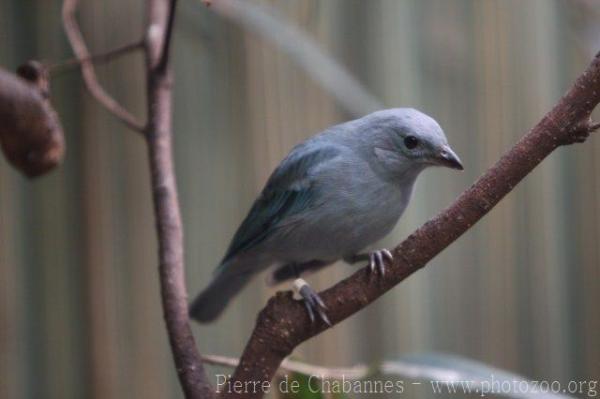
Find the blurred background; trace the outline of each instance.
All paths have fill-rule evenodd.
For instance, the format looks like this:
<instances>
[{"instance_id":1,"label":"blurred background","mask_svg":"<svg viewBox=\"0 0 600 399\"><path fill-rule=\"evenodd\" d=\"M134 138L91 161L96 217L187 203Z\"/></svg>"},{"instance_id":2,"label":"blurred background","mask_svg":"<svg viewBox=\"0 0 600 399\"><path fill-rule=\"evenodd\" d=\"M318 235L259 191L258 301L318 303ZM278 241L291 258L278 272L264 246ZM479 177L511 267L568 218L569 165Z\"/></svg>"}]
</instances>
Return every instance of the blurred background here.
<instances>
[{"instance_id":1,"label":"blurred background","mask_svg":"<svg viewBox=\"0 0 600 399\"><path fill-rule=\"evenodd\" d=\"M381 245L393 245L447 205L549 110L600 48L600 3L591 1L517 0L309 0L249 1L242 7L202 6L199 0L180 0L174 45L175 95L174 111L175 157L185 231L188 290L192 297L206 284L234 232L272 170L294 144L332 124L365 114L378 107L412 106L437 118L466 167L463 173L439 169L426 171L417 183L413 200L394 234ZM69 147L64 165L47 176L30 182L0 158L0 398L150 398L181 397L168 346L159 300L156 245L145 143L91 100L76 69L52 77L53 102L63 121ZM430 264L362 312L299 347L293 356L311 363L340 367L394 358L409 353L439 351L468 357L533 378L563 381L600 378L600 137L593 137L585 144L559 149L480 222ZM10 69L31 58L55 62L72 56L61 27L59 0L0 0L0 66ZM82 1L79 19L92 52L101 52L139 39L143 31L144 1ZM224 317L212 326L193 326L202 353L239 356L252 329L255 317L273 291L265 288L262 275L231 304ZM143 58L136 53L96 69L106 88L141 118L144 114ZM343 263L309 278L316 288L324 289L355 270Z\"/></svg>"}]
</instances>

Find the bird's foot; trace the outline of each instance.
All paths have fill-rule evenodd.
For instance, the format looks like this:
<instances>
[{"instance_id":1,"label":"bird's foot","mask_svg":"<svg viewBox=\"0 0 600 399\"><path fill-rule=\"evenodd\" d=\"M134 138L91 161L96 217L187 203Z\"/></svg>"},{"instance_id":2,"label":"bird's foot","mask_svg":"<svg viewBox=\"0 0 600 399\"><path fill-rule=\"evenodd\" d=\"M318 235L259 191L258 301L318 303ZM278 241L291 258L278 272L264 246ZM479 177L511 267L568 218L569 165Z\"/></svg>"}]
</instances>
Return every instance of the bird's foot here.
<instances>
[{"instance_id":1,"label":"bird's foot","mask_svg":"<svg viewBox=\"0 0 600 399\"><path fill-rule=\"evenodd\" d=\"M316 320L315 312L319 317L319 318L329 326L332 325L327 316L326 312L327 308L321 298L316 291L311 288L305 280L301 278L297 278L294 282L294 289L302 298L307 310L310 319L313 324Z\"/></svg>"},{"instance_id":2,"label":"bird's foot","mask_svg":"<svg viewBox=\"0 0 600 399\"><path fill-rule=\"evenodd\" d=\"M383 248L383 249L373 251L369 253L365 254L361 254L355 255L349 258L345 259L348 263L355 263L360 261L364 261L368 260L368 266L371 272L375 272L378 271L381 276L385 276L386 264L385 265L386 260L390 262L393 260L393 256L391 252L387 249Z\"/></svg>"},{"instance_id":3,"label":"bird's foot","mask_svg":"<svg viewBox=\"0 0 600 399\"><path fill-rule=\"evenodd\" d=\"M371 272L375 272L377 270L381 276L385 276L386 267L385 263L386 259L390 262L393 261L393 255L389 250L384 248L385 249L375 250L369 254L369 267Z\"/></svg>"}]
</instances>

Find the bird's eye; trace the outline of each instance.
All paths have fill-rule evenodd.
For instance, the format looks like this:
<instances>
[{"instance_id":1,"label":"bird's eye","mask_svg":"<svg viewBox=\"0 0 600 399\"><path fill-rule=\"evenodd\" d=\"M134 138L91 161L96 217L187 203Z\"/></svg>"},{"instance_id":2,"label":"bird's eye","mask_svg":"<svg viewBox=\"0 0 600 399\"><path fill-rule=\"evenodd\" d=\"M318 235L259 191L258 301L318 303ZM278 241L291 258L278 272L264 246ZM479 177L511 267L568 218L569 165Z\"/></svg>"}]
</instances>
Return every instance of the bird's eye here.
<instances>
[{"instance_id":1,"label":"bird's eye","mask_svg":"<svg viewBox=\"0 0 600 399\"><path fill-rule=\"evenodd\" d=\"M419 140L415 137L410 135L404 138L404 142L405 146L409 149L414 149L419 144Z\"/></svg>"}]
</instances>

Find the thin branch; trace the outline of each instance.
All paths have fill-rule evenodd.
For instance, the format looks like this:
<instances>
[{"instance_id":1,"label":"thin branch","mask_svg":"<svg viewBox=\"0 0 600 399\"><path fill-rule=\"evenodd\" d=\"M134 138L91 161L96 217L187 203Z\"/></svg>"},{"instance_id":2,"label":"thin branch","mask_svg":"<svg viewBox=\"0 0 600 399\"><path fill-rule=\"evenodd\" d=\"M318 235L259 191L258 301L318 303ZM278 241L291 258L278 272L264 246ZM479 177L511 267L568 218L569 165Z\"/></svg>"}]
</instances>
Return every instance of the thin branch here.
<instances>
[{"instance_id":1,"label":"thin branch","mask_svg":"<svg viewBox=\"0 0 600 399\"><path fill-rule=\"evenodd\" d=\"M159 63L157 67L160 71L164 71L167 65L170 55L170 48L172 40L173 31L176 12L177 6L177 0L170 0L169 16L164 39Z\"/></svg>"},{"instance_id":2,"label":"thin branch","mask_svg":"<svg viewBox=\"0 0 600 399\"><path fill-rule=\"evenodd\" d=\"M316 42L274 10L267 5L245 0L221 0L214 1L207 5L218 14L239 24L277 46L279 50L288 56L301 68L335 98L346 111L355 116L361 116L376 110L384 108L383 104L366 89L348 70L320 48Z\"/></svg>"},{"instance_id":3,"label":"thin branch","mask_svg":"<svg viewBox=\"0 0 600 399\"><path fill-rule=\"evenodd\" d=\"M349 367L325 367L288 359L284 359L276 373L279 376L284 376L288 373L297 373L309 376L315 376L321 379L344 380L357 380L364 379L376 374L387 375L394 375L415 380L433 380L448 383L455 381L473 380L473 375L466 373L458 367L453 368L443 367L438 367L426 364L416 364L413 362L408 362L401 359L393 361L385 361L372 367L364 364L359 364ZM230 357L215 355L203 355L202 358L206 364L235 368L239 366L239 359Z\"/></svg>"},{"instance_id":4,"label":"thin branch","mask_svg":"<svg viewBox=\"0 0 600 399\"><path fill-rule=\"evenodd\" d=\"M90 56L81 59L77 57L72 58L47 65L47 68L50 74L54 75L70 69L74 67L79 67L84 62L90 62L96 65L109 62L123 55L129 54L134 51L143 49L144 44L142 40L141 40L115 48L103 53L88 55Z\"/></svg>"},{"instance_id":5,"label":"thin branch","mask_svg":"<svg viewBox=\"0 0 600 399\"><path fill-rule=\"evenodd\" d=\"M144 124L137 120L138 119L122 106L103 89L98 80L95 71L94 66L90 59L91 56L77 22L75 14L78 6L78 0L64 0L62 10L62 14L64 29L75 55L79 60L81 64L82 74L87 88L91 95L107 110L131 129L141 133L144 129Z\"/></svg>"},{"instance_id":6,"label":"thin branch","mask_svg":"<svg viewBox=\"0 0 600 399\"><path fill-rule=\"evenodd\" d=\"M599 54L552 110L528 133L475 183L460 196L452 205L422 226L393 250L394 260L388 267L385 275L377 279L369 278L369 272L364 268L320 294L327 307L330 320L336 324L354 314L368 305L422 267L469 229L485 215L547 156L560 146L580 141L598 126L589 122L590 114L600 101L600 58ZM322 322L312 325L301 302L294 300L290 292L278 292L259 314L255 327L229 385L234 386L251 381L271 381L285 357L291 353L296 346L325 330L327 326ZM239 396L235 391L225 391L220 394L224 398ZM262 392L245 393L244 397L262 398Z\"/></svg>"},{"instance_id":7,"label":"thin branch","mask_svg":"<svg viewBox=\"0 0 600 399\"><path fill-rule=\"evenodd\" d=\"M148 81L147 93L148 123L146 134L148 147L152 192L159 247L159 273L163 311L170 344L181 386L187 398L214 398L214 390L209 381L194 341L189 322L184 263L183 232L172 155L172 80L168 53L163 53L165 40L171 40L167 21L171 20L170 14L175 13L174 0L169 4L164 0L148 0L147 38L145 50ZM158 67L163 61L165 66Z\"/></svg>"},{"instance_id":8,"label":"thin branch","mask_svg":"<svg viewBox=\"0 0 600 399\"><path fill-rule=\"evenodd\" d=\"M284 359L276 373L280 375L290 372L313 376L316 376L322 379L360 379L368 377L371 373L371 368L365 365L356 365L351 367L341 368L333 368L320 366L297 361L288 359ZM230 357L215 355L203 355L202 360L207 364L236 368L239 364L239 359ZM388 366L393 365L390 362ZM387 364L385 362L382 367Z\"/></svg>"}]
</instances>

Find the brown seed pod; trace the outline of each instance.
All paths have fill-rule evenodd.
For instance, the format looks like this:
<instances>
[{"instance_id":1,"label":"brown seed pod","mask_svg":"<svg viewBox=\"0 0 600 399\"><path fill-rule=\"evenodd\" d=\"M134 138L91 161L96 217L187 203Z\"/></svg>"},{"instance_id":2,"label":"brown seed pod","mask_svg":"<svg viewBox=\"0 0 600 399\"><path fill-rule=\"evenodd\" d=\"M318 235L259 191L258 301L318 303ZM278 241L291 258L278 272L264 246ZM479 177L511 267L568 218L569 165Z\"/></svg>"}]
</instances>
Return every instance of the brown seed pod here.
<instances>
[{"instance_id":1,"label":"brown seed pod","mask_svg":"<svg viewBox=\"0 0 600 399\"><path fill-rule=\"evenodd\" d=\"M40 62L30 61L18 68L16 75L0 68L0 144L5 155L11 163L29 177L35 177L43 174L52 169L62 161L65 150L64 136L58 116L52 107L49 100L49 92L48 75L46 70Z\"/></svg>"}]
</instances>

